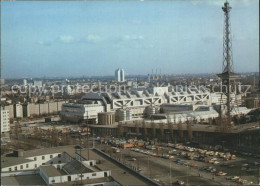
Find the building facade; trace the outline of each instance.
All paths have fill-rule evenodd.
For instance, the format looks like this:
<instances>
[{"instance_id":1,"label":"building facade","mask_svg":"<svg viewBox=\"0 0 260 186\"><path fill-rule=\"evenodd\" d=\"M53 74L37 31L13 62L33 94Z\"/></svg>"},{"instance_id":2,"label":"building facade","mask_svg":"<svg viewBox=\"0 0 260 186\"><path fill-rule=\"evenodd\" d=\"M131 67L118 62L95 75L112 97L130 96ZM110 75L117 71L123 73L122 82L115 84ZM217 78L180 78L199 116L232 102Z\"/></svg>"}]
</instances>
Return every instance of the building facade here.
<instances>
[{"instance_id":1,"label":"building facade","mask_svg":"<svg viewBox=\"0 0 260 186\"><path fill-rule=\"evenodd\" d=\"M118 68L115 72L115 79L119 82L124 82L125 80L125 76L124 71L125 70L121 69Z\"/></svg>"},{"instance_id":2,"label":"building facade","mask_svg":"<svg viewBox=\"0 0 260 186\"><path fill-rule=\"evenodd\" d=\"M8 110L4 110L2 106L1 111L1 133L4 134L9 132L10 130L10 119L9 112Z\"/></svg>"}]
</instances>

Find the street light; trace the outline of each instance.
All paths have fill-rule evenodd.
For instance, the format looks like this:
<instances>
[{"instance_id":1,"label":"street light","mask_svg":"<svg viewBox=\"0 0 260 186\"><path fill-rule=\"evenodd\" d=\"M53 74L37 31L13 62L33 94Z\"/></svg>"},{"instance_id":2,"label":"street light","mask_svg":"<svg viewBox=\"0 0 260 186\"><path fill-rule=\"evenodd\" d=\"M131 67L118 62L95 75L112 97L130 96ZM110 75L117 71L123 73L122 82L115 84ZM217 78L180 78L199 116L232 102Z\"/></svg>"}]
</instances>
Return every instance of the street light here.
<instances>
[{"instance_id":1,"label":"street light","mask_svg":"<svg viewBox=\"0 0 260 186\"><path fill-rule=\"evenodd\" d=\"M170 186L172 185L172 180L171 167L171 160L170 162Z\"/></svg>"}]
</instances>

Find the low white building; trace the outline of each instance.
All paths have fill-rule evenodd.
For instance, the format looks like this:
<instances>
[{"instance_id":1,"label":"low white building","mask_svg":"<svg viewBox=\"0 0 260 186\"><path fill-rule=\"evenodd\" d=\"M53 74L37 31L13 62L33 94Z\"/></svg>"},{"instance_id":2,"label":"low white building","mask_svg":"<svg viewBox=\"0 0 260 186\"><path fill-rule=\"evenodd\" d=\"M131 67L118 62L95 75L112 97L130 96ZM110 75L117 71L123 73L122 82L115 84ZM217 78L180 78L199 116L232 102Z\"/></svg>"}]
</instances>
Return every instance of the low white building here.
<instances>
[{"instance_id":1,"label":"low white building","mask_svg":"<svg viewBox=\"0 0 260 186\"><path fill-rule=\"evenodd\" d=\"M97 180L98 182L93 181L93 184L104 184L104 182L107 182L107 179L101 180L101 182L97 179L109 177L112 175L110 170L101 171L103 170L98 170L94 167L96 164L96 160L87 160L82 156L80 156L79 152L75 152L75 149L71 147L57 147L53 148L38 149L30 151L14 151L14 153L1 157L2 161L1 170L2 174L1 177L17 176L26 175L33 175L37 174L41 176L41 177L47 185L58 183L70 182L82 180Z\"/></svg>"},{"instance_id":2,"label":"low white building","mask_svg":"<svg viewBox=\"0 0 260 186\"><path fill-rule=\"evenodd\" d=\"M88 104L63 104L62 106L61 115L63 119L70 121L77 122L81 122L85 120L94 120L96 124L97 122L98 113L106 111L105 110L105 109L101 102L94 102L96 103Z\"/></svg>"}]
</instances>

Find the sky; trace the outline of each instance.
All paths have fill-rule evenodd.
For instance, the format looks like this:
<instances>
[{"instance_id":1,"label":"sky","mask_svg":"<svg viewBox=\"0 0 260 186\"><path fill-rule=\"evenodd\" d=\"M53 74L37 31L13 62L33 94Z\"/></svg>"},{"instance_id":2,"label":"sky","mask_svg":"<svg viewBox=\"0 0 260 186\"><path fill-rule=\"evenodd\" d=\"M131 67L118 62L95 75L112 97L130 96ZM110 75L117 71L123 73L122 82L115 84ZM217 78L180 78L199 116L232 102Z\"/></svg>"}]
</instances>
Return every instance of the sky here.
<instances>
[{"instance_id":1,"label":"sky","mask_svg":"<svg viewBox=\"0 0 260 186\"><path fill-rule=\"evenodd\" d=\"M225 0L213 0L151 1L141 0L141 1L44 1L1 2L1 46L2 78L56 77L104 76L113 75L116 68L123 68L126 75L142 75L151 74L153 69L158 69L162 74L213 73L220 73L222 69L223 26L224 18L222 7ZM257 72L259 67L259 0L230 0L231 9L231 22L234 66L235 72Z\"/></svg>"}]
</instances>

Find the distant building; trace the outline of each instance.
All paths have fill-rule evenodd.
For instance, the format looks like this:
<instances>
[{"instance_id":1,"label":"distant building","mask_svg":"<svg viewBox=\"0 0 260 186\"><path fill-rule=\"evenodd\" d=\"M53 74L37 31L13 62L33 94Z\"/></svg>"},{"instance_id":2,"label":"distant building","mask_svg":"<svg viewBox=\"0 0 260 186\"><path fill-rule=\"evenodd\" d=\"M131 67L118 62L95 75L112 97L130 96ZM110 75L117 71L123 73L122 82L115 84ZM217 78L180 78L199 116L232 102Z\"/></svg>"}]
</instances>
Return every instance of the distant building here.
<instances>
[{"instance_id":1,"label":"distant building","mask_svg":"<svg viewBox=\"0 0 260 186\"><path fill-rule=\"evenodd\" d=\"M43 83L42 85L42 81L34 81L34 86L42 87Z\"/></svg>"},{"instance_id":2,"label":"distant building","mask_svg":"<svg viewBox=\"0 0 260 186\"><path fill-rule=\"evenodd\" d=\"M23 104L23 110L22 108L23 113L23 117L29 117L38 116L46 114L56 114L61 111L62 104L66 103L68 101L57 101L53 102L48 102L36 104L37 103L27 103Z\"/></svg>"},{"instance_id":3,"label":"distant building","mask_svg":"<svg viewBox=\"0 0 260 186\"><path fill-rule=\"evenodd\" d=\"M27 80L25 78L23 81L23 85L26 86L27 86Z\"/></svg>"},{"instance_id":4,"label":"distant building","mask_svg":"<svg viewBox=\"0 0 260 186\"><path fill-rule=\"evenodd\" d=\"M124 71L122 68L120 72L122 73L120 73L121 81L122 82L126 81L125 80L125 76Z\"/></svg>"},{"instance_id":5,"label":"distant building","mask_svg":"<svg viewBox=\"0 0 260 186\"><path fill-rule=\"evenodd\" d=\"M5 80L4 79L0 79L0 84L5 84Z\"/></svg>"},{"instance_id":6,"label":"distant building","mask_svg":"<svg viewBox=\"0 0 260 186\"><path fill-rule=\"evenodd\" d=\"M23 106L19 103L15 104L14 105L14 114L15 118L23 118Z\"/></svg>"},{"instance_id":7,"label":"distant building","mask_svg":"<svg viewBox=\"0 0 260 186\"><path fill-rule=\"evenodd\" d=\"M4 110L3 106L1 109L1 131L2 135L4 133L6 133L10 131L10 121L9 112L8 110Z\"/></svg>"},{"instance_id":8,"label":"distant building","mask_svg":"<svg viewBox=\"0 0 260 186\"><path fill-rule=\"evenodd\" d=\"M115 79L119 82L124 82L125 80L124 70L123 69L119 69L119 67L115 72Z\"/></svg>"},{"instance_id":9,"label":"distant building","mask_svg":"<svg viewBox=\"0 0 260 186\"><path fill-rule=\"evenodd\" d=\"M84 100L84 96L80 104L63 104L62 106L61 115L63 120L65 120L79 123L84 121L88 121L90 125L90 123L97 123L98 113L103 112L105 111L105 107L102 101L97 99L91 100Z\"/></svg>"}]
</instances>

